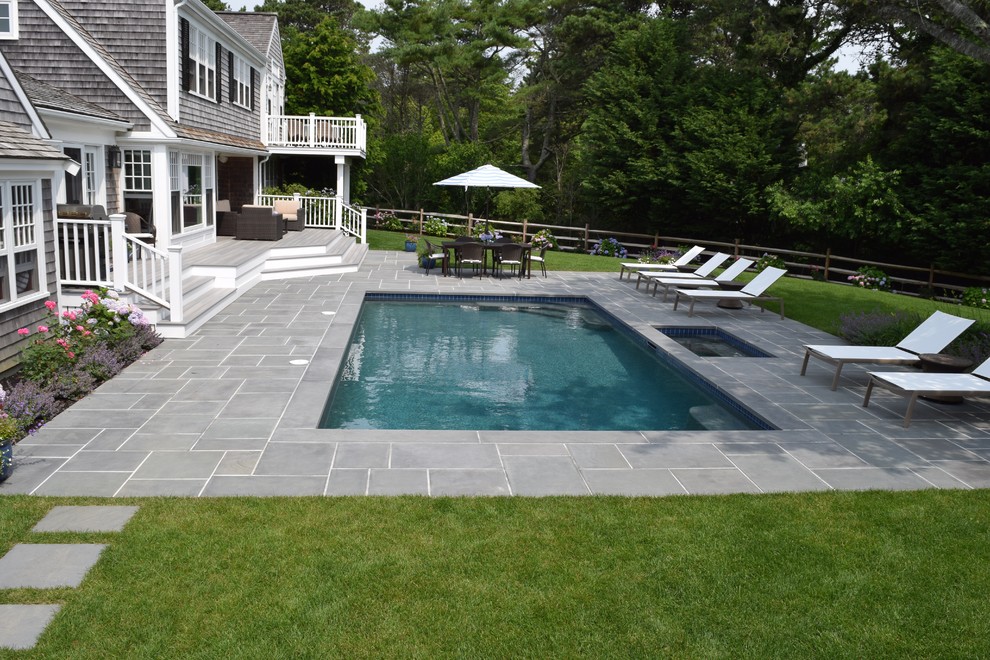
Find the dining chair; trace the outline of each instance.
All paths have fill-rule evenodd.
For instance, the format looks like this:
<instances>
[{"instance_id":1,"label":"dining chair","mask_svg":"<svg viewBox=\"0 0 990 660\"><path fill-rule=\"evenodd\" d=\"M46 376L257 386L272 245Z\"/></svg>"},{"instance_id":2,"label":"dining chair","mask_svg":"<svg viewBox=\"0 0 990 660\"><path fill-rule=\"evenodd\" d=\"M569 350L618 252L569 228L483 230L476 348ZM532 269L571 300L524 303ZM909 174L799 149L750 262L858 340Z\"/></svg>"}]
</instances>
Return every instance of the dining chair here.
<instances>
[{"instance_id":1,"label":"dining chair","mask_svg":"<svg viewBox=\"0 0 990 660\"><path fill-rule=\"evenodd\" d=\"M454 248L455 268L458 276L461 276L463 267L469 264L480 276L484 263L484 251L485 247L482 243L468 242L462 242L456 244Z\"/></svg>"}]
</instances>

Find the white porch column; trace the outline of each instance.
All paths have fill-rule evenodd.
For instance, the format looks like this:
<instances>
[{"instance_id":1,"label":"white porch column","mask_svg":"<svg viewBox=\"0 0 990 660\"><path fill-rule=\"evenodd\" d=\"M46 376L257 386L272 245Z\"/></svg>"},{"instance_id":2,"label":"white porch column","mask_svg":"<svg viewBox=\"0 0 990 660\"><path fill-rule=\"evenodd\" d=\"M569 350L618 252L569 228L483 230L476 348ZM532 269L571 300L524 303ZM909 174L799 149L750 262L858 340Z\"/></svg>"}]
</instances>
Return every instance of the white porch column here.
<instances>
[{"instance_id":1,"label":"white porch column","mask_svg":"<svg viewBox=\"0 0 990 660\"><path fill-rule=\"evenodd\" d=\"M336 195L342 198L345 203L350 204L350 165L347 156L335 156L335 161L337 178L336 189Z\"/></svg>"},{"instance_id":2,"label":"white porch column","mask_svg":"<svg viewBox=\"0 0 990 660\"><path fill-rule=\"evenodd\" d=\"M114 267L112 273L113 288L118 291L124 291L127 278L128 269L127 246L123 236L125 229L125 217L123 213L109 215L111 234L112 263Z\"/></svg>"},{"instance_id":3,"label":"white porch column","mask_svg":"<svg viewBox=\"0 0 990 660\"><path fill-rule=\"evenodd\" d=\"M154 224L157 230L157 240L156 245L162 250L172 243L173 238L172 233L171 185L167 149L162 145L156 145L151 148L152 170L152 205Z\"/></svg>"}]
</instances>

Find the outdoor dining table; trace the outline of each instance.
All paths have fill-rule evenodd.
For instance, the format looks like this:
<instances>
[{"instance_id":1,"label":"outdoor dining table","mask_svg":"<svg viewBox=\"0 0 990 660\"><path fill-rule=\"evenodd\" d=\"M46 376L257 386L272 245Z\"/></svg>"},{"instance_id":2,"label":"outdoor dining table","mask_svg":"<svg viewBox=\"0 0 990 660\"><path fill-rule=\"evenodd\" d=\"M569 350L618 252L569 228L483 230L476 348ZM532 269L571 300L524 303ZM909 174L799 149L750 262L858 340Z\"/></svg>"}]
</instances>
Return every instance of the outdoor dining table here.
<instances>
[{"instance_id":1,"label":"outdoor dining table","mask_svg":"<svg viewBox=\"0 0 990 660\"><path fill-rule=\"evenodd\" d=\"M488 254L492 253L492 270L494 273L494 254L495 250L504 244L501 243L476 241L484 247L484 258L482 266L482 274L487 273L488 261ZM531 262L530 258L532 246L529 242L519 244L523 248L522 261L522 269L525 273L527 279L531 278ZM440 246L445 250L452 251L464 244L464 242L452 241L445 241ZM450 263L455 263L454 259L451 259Z\"/></svg>"}]
</instances>

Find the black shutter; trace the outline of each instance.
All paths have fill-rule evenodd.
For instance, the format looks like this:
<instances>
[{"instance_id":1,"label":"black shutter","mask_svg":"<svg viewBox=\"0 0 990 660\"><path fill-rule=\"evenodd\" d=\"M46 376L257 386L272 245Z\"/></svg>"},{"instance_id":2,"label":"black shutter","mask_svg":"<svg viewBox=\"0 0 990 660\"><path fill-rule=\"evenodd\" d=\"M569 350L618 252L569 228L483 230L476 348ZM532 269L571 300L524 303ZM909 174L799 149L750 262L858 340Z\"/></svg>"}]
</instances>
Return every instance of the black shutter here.
<instances>
[{"instance_id":1,"label":"black shutter","mask_svg":"<svg viewBox=\"0 0 990 660\"><path fill-rule=\"evenodd\" d=\"M219 42L215 43L216 49L216 86L214 98L218 103L222 100L222 85L223 71L222 60L223 50Z\"/></svg>"},{"instance_id":2,"label":"black shutter","mask_svg":"<svg viewBox=\"0 0 990 660\"><path fill-rule=\"evenodd\" d=\"M251 110L255 110L255 100L256 78L256 72L253 66L250 70L250 106Z\"/></svg>"},{"instance_id":3,"label":"black shutter","mask_svg":"<svg viewBox=\"0 0 990 660\"><path fill-rule=\"evenodd\" d=\"M180 19L180 52L181 86L184 91L190 91L191 87L192 69L192 64L189 57L190 35L189 22L185 19Z\"/></svg>"},{"instance_id":4,"label":"black shutter","mask_svg":"<svg viewBox=\"0 0 990 660\"><path fill-rule=\"evenodd\" d=\"M238 86L235 79L235 58L233 52L230 52L228 62L228 100L232 103L237 102Z\"/></svg>"}]
</instances>

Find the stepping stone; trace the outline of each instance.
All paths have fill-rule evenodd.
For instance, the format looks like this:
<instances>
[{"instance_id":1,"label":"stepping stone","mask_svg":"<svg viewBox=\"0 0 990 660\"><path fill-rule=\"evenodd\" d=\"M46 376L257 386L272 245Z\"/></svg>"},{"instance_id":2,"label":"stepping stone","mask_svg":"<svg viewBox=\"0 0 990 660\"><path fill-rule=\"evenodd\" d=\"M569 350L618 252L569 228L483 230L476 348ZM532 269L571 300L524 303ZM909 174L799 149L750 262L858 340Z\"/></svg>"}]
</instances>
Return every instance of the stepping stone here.
<instances>
[{"instance_id":1,"label":"stepping stone","mask_svg":"<svg viewBox=\"0 0 990 660\"><path fill-rule=\"evenodd\" d=\"M106 544L16 544L4 557L0 558L0 589L21 588L33 588L78 587L88 571L97 561Z\"/></svg>"},{"instance_id":2,"label":"stepping stone","mask_svg":"<svg viewBox=\"0 0 990 660\"><path fill-rule=\"evenodd\" d=\"M117 532L122 530L125 525L138 510L138 506L56 506L33 528L33 532Z\"/></svg>"},{"instance_id":3,"label":"stepping stone","mask_svg":"<svg viewBox=\"0 0 990 660\"><path fill-rule=\"evenodd\" d=\"M42 604L38 605L0 605L0 648L19 650L32 649L47 625L59 610L61 606L54 604Z\"/></svg>"}]
</instances>

